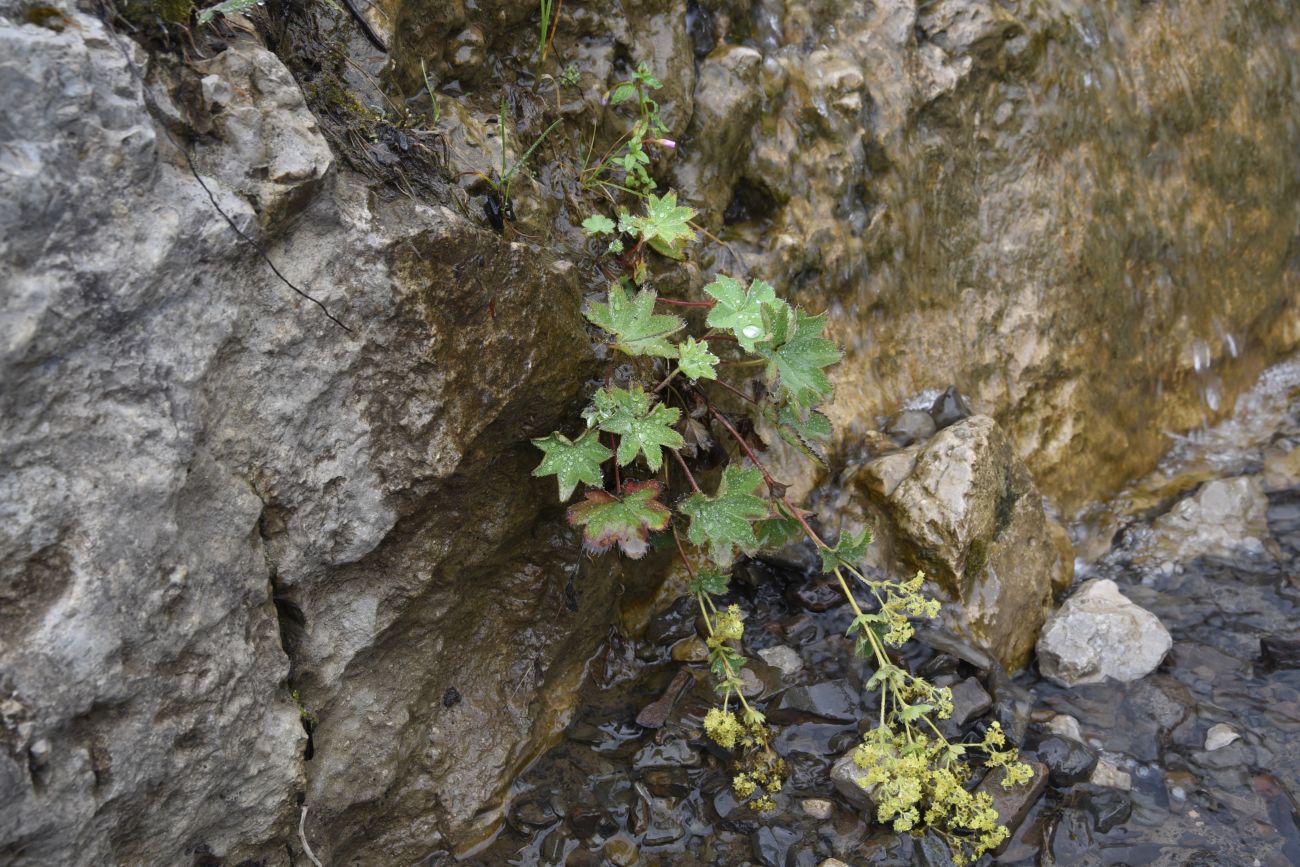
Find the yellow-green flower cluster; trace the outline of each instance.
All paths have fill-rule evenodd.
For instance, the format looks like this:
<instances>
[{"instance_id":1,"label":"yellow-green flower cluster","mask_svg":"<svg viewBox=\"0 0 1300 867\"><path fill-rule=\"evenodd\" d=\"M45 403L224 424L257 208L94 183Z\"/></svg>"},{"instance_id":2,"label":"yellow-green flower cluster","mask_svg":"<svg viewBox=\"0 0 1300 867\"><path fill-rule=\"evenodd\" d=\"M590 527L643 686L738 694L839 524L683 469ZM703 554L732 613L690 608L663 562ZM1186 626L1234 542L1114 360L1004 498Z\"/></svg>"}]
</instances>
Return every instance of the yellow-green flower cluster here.
<instances>
[{"instance_id":1,"label":"yellow-green flower cluster","mask_svg":"<svg viewBox=\"0 0 1300 867\"><path fill-rule=\"evenodd\" d=\"M867 772L862 780L877 808L877 819L900 833L933 829L948 842L957 865L971 863L985 852L997 847L1008 835L1007 829L1001 825L990 794L968 790L967 783L971 775L970 768L961 758L966 748L960 745L951 745L944 739L910 731L900 732L881 726L870 732L855 754L855 762ZM1011 763L1005 766L1009 771L1014 762L1014 751L1010 751Z\"/></svg>"},{"instance_id":2,"label":"yellow-green flower cluster","mask_svg":"<svg viewBox=\"0 0 1300 867\"><path fill-rule=\"evenodd\" d=\"M775 809L775 802L772 796L779 792L782 786L786 768L784 761L769 750L761 756L762 761L753 761L755 755L748 756L750 763L748 769L740 763L735 764L737 772L732 778L732 789L736 796L743 801L747 799L750 808L756 811L765 812Z\"/></svg>"},{"instance_id":3,"label":"yellow-green flower cluster","mask_svg":"<svg viewBox=\"0 0 1300 867\"><path fill-rule=\"evenodd\" d=\"M967 750L982 750L989 755L984 764L1004 770L1004 787L1025 783L1035 773L1018 759L1017 751L996 749L1007 742L999 724L993 723L979 745L950 744L942 736L929 737L904 725L904 731L897 732L885 725L872 729L854 755L854 762L866 772L862 780L876 806L876 819L901 833L931 829L947 840L957 864L972 863L987 851L997 848L1009 833L1000 823L988 792L970 792L966 785L972 774L963 757Z\"/></svg>"},{"instance_id":4,"label":"yellow-green flower cluster","mask_svg":"<svg viewBox=\"0 0 1300 867\"><path fill-rule=\"evenodd\" d=\"M883 626L882 640L891 646L900 647L912 638L916 633L908 618L919 618L932 619L938 615L940 608L938 600L927 598L921 594L925 578L924 572L917 572L913 578L905 582L877 581L868 582L880 603L880 614Z\"/></svg>"},{"instance_id":5,"label":"yellow-green flower cluster","mask_svg":"<svg viewBox=\"0 0 1300 867\"><path fill-rule=\"evenodd\" d=\"M713 620L712 627L712 632L707 641L710 647L715 647L727 641L739 641L743 638L744 630L744 615L738 605L731 605L724 611L718 612Z\"/></svg>"},{"instance_id":6,"label":"yellow-green flower cluster","mask_svg":"<svg viewBox=\"0 0 1300 867\"><path fill-rule=\"evenodd\" d=\"M703 723L706 734L716 743L724 749L734 749L738 738L744 734L744 728L733 712L717 707L710 709L706 715Z\"/></svg>"}]
</instances>

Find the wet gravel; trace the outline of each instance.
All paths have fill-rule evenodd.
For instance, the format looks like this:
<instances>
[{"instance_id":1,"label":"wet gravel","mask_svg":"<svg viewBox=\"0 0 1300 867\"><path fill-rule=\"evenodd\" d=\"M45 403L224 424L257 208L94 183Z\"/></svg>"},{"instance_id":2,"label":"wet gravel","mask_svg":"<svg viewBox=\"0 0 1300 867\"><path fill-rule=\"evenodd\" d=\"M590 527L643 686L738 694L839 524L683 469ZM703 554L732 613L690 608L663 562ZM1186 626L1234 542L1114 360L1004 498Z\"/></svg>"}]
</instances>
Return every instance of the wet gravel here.
<instances>
[{"instance_id":1,"label":"wet gravel","mask_svg":"<svg viewBox=\"0 0 1300 867\"><path fill-rule=\"evenodd\" d=\"M1104 526L1113 541L1094 561L1080 564L1080 578L1110 577L1130 599L1157 615L1174 637L1173 649L1157 671L1139 681L1062 688L1027 670L1012 678L976 667L982 654L934 632L910 650L907 661L958 696L951 736L976 735L993 718L1023 740L1025 757L1044 764L1042 795L1014 808L1024 816L1003 851L983 863L1101 865L1267 865L1300 865L1300 586L1300 483L1268 491L1266 537L1234 556L1199 557L1186 562L1153 560L1148 542L1154 523L1197 485L1178 486L1176 468L1165 466L1162 477L1176 493L1154 509L1114 509ZM790 766L790 777L771 814L757 814L737 804L728 787L727 757L702 738L701 721L712 700L712 684L702 664L675 650L695 636L695 610L687 599L657 617L642 640L614 637L594 662L576 715L560 742L518 779L508 820L493 844L468 862L489 865L803 865L948 864L946 849L934 838L900 838L864 818L832 781L833 762L856 743L873 704L863 685L872 672L842 637L850 615L823 591L818 577L784 564L753 562L737 571L732 599L748 611L747 650L753 664L753 698L779 726L775 744ZM1265 454L1300 443L1300 402L1291 400L1255 444L1218 465L1219 476L1258 474ZM1184 447L1183 463L1204 480L1203 457Z\"/></svg>"}]
</instances>

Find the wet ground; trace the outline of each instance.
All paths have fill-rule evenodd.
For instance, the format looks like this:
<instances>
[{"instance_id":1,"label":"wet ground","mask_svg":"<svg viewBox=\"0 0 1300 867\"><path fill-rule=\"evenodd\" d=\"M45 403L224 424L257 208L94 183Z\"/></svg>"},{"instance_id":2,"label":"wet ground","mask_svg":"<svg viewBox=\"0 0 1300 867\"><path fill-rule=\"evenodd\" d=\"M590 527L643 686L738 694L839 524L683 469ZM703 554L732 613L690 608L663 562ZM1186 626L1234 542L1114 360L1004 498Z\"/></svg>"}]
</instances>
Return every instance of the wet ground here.
<instances>
[{"instance_id":1,"label":"wet ground","mask_svg":"<svg viewBox=\"0 0 1300 867\"><path fill-rule=\"evenodd\" d=\"M1159 470L1111 502L1089 511L1074 528L1081 557L1078 578L1111 577L1129 598L1156 614L1173 635L1173 650L1156 672L1134 683L1061 688L1028 670L1011 679L970 664L978 655L934 633L909 659L937 681L954 685L967 734L997 717L1012 734L1023 733L1024 751L1050 766L1050 781L998 857L983 863L1102 865L1300 865L1300 622L1300 482L1291 450L1300 445L1300 364L1299 360L1271 370L1227 423L1178 441ZM518 779L507 825L492 845L470 862L491 865L761 865L814 867L833 857L847 864L946 864L946 853L929 841L902 840L861 817L830 780L832 762L855 744L870 701L862 686L871 673L841 637L850 619L835 590L790 565L754 562L738 570L733 597L749 614L747 636L758 701L779 728L776 744L792 770L775 812L760 815L737 805L728 788L727 759L704 740L699 724L712 698L689 600L656 617L641 640L613 638L593 663L580 709L560 742ZM1229 517L1214 521L1208 485L1224 479Z\"/></svg>"}]
</instances>

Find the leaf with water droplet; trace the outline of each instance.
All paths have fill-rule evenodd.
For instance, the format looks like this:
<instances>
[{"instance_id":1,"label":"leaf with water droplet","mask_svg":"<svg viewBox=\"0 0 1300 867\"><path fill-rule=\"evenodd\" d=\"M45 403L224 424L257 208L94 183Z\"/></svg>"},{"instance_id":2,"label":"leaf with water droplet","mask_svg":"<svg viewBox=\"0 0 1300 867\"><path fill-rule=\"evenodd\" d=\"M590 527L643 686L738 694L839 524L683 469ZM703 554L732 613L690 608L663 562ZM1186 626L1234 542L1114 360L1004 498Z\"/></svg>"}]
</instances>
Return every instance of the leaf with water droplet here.
<instances>
[{"instance_id":1,"label":"leaf with water droplet","mask_svg":"<svg viewBox=\"0 0 1300 867\"><path fill-rule=\"evenodd\" d=\"M616 226L613 220L604 215L598 214L593 214L585 219L581 224L583 229L586 234L594 236L614 233Z\"/></svg>"},{"instance_id":2,"label":"leaf with water droplet","mask_svg":"<svg viewBox=\"0 0 1300 867\"><path fill-rule=\"evenodd\" d=\"M842 564L855 567L865 557L867 549L872 542L872 535L869 528L864 528L859 534L843 533L835 546L830 548L820 548L819 552L824 572L832 572Z\"/></svg>"},{"instance_id":3,"label":"leaf with water droplet","mask_svg":"<svg viewBox=\"0 0 1300 867\"><path fill-rule=\"evenodd\" d=\"M811 316L797 309L794 332L789 340L774 349L763 350L762 354L769 359L768 377L779 377L782 393L797 410L807 410L832 394L832 387L824 369L840 360L841 356L839 349L833 342L821 336L826 323L825 315Z\"/></svg>"},{"instance_id":4,"label":"leaf with water droplet","mask_svg":"<svg viewBox=\"0 0 1300 867\"><path fill-rule=\"evenodd\" d=\"M630 224L632 229L644 242L663 255L679 260L682 255L682 247L686 241L694 239L695 233L688 223L696 213L691 207L677 205L676 192L668 192L662 198L651 194L646 197L646 215L631 218Z\"/></svg>"},{"instance_id":5,"label":"leaf with water droplet","mask_svg":"<svg viewBox=\"0 0 1300 867\"><path fill-rule=\"evenodd\" d=\"M600 389L593 398L593 409L588 411L587 418L603 430L620 436L617 455L620 466L630 464L640 452L645 455L647 465L656 473L662 465L662 448L678 449L685 444L684 438L672 427L680 419L680 410L660 404L650 406L650 397L640 384L634 384L630 390L612 386Z\"/></svg>"},{"instance_id":6,"label":"leaf with water droplet","mask_svg":"<svg viewBox=\"0 0 1300 867\"><path fill-rule=\"evenodd\" d=\"M699 595L705 593L715 595L725 595L728 590L729 576L713 565L708 565L700 569L696 578L688 583L688 591L695 595Z\"/></svg>"},{"instance_id":7,"label":"leaf with water droplet","mask_svg":"<svg viewBox=\"0 0 1300 867\"><path fill-rule=\"evenodd\" d=\"M746 289L741 282L725 275L718 275L714 281L704 287L704 292L717 301L705 320L709 326L730 331L736 338L741 347L748 352L754 352L757 343L767 337L768 333L763 310L764 304L776 309L786 306L784 302L777 299L773 287L764 281L756 280Z\"/></svg>"},{"instance_id":8,"label":"leaf with water droplet","mask_svg":"<svg viewBox=\"0 0 1300 867\"><path fill-rule=\"evenodd\" d=\"M716 379L715 366L719 361L718 357L712 354L705 342L696 340L692 337L687 337L679 346L679 365L683 374L693 380L706 379Z\"/></svg>"}]
</instances>

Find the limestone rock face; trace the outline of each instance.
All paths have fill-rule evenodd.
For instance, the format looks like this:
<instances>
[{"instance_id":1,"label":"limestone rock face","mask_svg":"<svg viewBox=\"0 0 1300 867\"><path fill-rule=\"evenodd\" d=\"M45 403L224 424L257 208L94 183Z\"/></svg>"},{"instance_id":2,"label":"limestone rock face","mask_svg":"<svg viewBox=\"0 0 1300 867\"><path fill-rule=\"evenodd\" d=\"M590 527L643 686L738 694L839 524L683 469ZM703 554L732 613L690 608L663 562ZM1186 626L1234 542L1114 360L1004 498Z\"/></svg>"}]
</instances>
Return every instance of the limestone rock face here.
<instances>
[{"instance_id":1,"label":"limestone rock face","mask_svg":"<svg viewBox=\"0 0 1300 867\"><path fill-rule=\"evenodd\" d=\"M283 65L254 40L237 41L195 73L154 61L93 18L67 9L68 25L57 31L0 16L0 80L10 101L0 121L0 785L0 861L10 864L290 863L301 797L310 809L306 833L326 863L416 863L437 850L469 844L493 825L509 780L565 718L567 697L609 620L621 577L606 566L590 574L559 514L553 480L532 480L533 437L561 426L594 366L579 311L582 293L572 269L470 222L448 207L374 198L356 176L332 174L330 152ZM348 332L282 283L218 213L150 112L141 84L147 75L162 122L187 137L206 122L195 162L223 211L261 243L286 276L330 308ZM310 762L303 714L313 721Z\"/></svg>"},{"instance_id":2,"label":"limestone rock face","mask_svg":"<svg viewBox=\"0 0 1300 867\"><path fill-rule=\"evenodd\" d=\"M908 564L926 571L954 603L946 609L953 628L989 651L1009 670L1025 664L1050 607L1053 586L1067 585L1074 565L1056 544L1062 530L1046 514L1031 477L995 421L986 416L974 416L945 428L927 442L867 462L856 477L861 495L880 512L894 551Z\"/></svg>"},{"instance_id":3,"label":"limestone rock face","mask_svg":"<svg viewBox=\"0 0 1300 867\"><path fill-rule=\"evenodd\" d=\"M1094 579L1083 584L1049 620L1037 644L1040 671L1045 676L1067 687L1112 679L1123 682L1137 680L1154 671L1172 646L1172 637L1157 617L1124 597L1114 582L1106 579Z\"/></svg>"}]
</instances>

